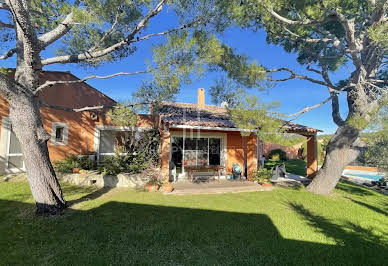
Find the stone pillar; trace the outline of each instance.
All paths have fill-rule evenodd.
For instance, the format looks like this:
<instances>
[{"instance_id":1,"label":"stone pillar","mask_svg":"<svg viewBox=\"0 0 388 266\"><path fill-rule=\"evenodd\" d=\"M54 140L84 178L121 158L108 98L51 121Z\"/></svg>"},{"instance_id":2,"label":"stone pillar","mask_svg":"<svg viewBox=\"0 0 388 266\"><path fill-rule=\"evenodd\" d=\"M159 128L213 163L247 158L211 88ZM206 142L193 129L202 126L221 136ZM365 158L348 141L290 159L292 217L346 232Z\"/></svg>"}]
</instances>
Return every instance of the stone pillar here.
<instances>
[{"instance_id":1,"label":"stone pillar","mask_svg":"<svg viewBox=\"0 0 388 266\"><path fill-rule=\"evenodd\" d=\"M316 175L316 173L318 170L317 149L317 136L315 133L314 135L308 136L307 137L307 177L312 178Z\"/></svg>"},{"instance_id":2,"label":"stone pillar","mask_svg":"<svg viewBox=\"0 0 388 266\"><path fill-rule=\"evenodd\" d=\"M161 172L165 181L169 181L169 171L170 151L170 147L171 141L169 128L167 126L163 126L161 130L161 163L160 161Z\"/></svg>"}]
</instances>

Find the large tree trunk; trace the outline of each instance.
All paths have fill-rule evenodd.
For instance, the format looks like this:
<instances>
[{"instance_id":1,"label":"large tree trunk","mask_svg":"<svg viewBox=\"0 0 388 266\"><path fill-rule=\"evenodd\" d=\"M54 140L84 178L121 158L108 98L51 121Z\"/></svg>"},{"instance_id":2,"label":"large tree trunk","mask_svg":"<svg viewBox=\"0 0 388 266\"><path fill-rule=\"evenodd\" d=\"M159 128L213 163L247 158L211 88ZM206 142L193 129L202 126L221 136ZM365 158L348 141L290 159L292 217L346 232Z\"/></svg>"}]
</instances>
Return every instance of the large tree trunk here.
<instances>
[{"instance_id":1,"label":"large tree trunk","mask_svg":"<svg viewBox=\"0 0 388 266\"><path fill-rule=\"evenodd\" d=\"M51 137L43 127L40 115L39 106L39 97L29 97L22 94L18 97L9 101L10 109L10 118L13 129L21 145L23 153L28 179L33 197L36 203L37 208L36 213L39 215L51 214L53 215L61 213L64 208L66 208L66 203L63 196L62 191L51 163L49 157L47 142Z\"/></svg>"},{"instance_id":2,"label":"large tree trunk","mask_svg":"<svg viewBox=\"0 0 388 266\"><path fill-rule=\"evenodd\" d=\"M318 194L322 194L326 195L332 192L342 175L344 168L358 158L365 144L358 138L360 131L345 124L338 129L326 148L326 156L322 167L313 180L307 188L308 191Z\"/></svg>"}]
</instances>

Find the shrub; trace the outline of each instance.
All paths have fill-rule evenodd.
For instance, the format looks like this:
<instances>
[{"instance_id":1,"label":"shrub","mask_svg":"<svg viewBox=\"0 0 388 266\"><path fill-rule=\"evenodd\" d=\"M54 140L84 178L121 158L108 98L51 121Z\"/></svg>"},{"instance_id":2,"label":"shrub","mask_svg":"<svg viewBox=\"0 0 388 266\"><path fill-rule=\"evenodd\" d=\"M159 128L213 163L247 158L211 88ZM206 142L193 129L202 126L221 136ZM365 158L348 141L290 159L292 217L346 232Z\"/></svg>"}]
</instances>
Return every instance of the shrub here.
<instances>
[{"instance_id":1,"label":"shrub","mask_svg":"<svg viewBox=\"0 0 388 266\"><path fill-rule=\"evenodd\" d=\"M273 174L272 170L264 168L262 168L258 170L254 173L252 180L255 181L262 183L268 183L270 179L273 175Z\"/></svg>"},{"instance_id":2,"label":"shrub","mask_svg":"<svg viewBox=\"0 0 388 266\"><path fill-rule=\"evenodd\" d=\"M103 166L99 168L103 175L116 175L122 172L131 173L139 173L148 167L151 163L149 159L143 153L139 155L135 154L136 155L123 155L116 152L114 156L109 156L105 157L103 162Z\"/></svg>"},{"instance_id":3,"label":"shrub","mask_svg":"<svg viewBox=\"0 0 388 266\"><path fill-rule=\"evenodd\" d=\"M91 161L87 156L78 157L80 156L70 155L72 156L67 157L61 161L54 162L54 167L56 171L66 173L72 173L73 169L77 168L85 170L91 170L95 168L95 163L92 159Z\"/></svg>"},{"instance_id":4,"label":"shrub","mask_svg":"<svg viewBox=\"0 0 388 266\"><path fill-rule=\"evenodd\" d=\"M160 136L157 128L151 130L139 133L139 137L137 138L134 137L116 152L114 156L109 156L105 157L103 162L103 166L99 168L103 175L115 175L121 172L130 173L140 173L147 168L157 164L159 160L159 154Z\"/></svg>"},{"instance_id":5,"label":"shrub","mask_svg":"<svg viewBox=\"0 0 388 266\"><path fill-rule=\"evenodd\" d=\"M271 150L269 154L269 159L276 161L282 160L280 161L286 161L288 159L287 156L286 152L282 151L284 150L278 149L273 149L275 150Z\"/></svg>"}]
</instances>

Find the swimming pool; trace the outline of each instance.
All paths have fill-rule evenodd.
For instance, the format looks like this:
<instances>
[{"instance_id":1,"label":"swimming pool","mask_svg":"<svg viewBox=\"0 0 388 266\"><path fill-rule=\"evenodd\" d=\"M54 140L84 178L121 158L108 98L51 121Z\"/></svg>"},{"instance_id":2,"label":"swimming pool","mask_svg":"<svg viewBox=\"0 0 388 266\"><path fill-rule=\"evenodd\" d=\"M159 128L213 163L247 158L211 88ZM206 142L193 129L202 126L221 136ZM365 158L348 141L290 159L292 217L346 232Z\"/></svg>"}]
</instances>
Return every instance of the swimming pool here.
<instances>
[{"instance_id":1,"label":"swimming pool","mask_svg":"<svg viewBox=\"0 0 388 266\"><path fill-rule=\"evenodd\" d=\"M384 175L384 174L378 172L366 171L357 170L345 169L343 172L343 176L346 177L351 178L366 179L374 181L377 181L381 179Z\"/></svg>"}]
</instances>

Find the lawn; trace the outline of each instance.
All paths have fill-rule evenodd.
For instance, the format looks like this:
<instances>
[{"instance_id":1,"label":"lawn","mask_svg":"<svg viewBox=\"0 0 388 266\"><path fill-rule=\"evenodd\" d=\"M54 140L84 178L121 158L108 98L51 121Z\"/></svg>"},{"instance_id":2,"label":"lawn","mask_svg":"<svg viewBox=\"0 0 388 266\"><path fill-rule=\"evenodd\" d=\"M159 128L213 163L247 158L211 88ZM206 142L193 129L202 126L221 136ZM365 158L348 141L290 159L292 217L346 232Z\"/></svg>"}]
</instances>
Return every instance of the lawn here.
<instances>
[{"instance_id":1,"label":"lawn","mask_svg":"<svg viewBox=\"0 0 388 266\"><path fill-rule=\"evenodd\" d=\"M306 176L306 163L304 160L296 159L289 159L291 160L283 161L266 161L265 164L265 168L270 169L274 167L279 164L285 164L286 168L286 171L293 174L304 176Z\"/></svg>"},{"instance_id":2,"label":"lawn","mask_svg":"<svg viewBox=\"0 0 388 266\"><path fill-rule=\"evenodd\" d=\"M168 264L213 265L217 264L234 265L280 264L285 265L382 265L388 261L388 197L349 183L341 183L333 195L328 197L310 194L303 189L277 188L272 191L247 193L177 196L126 190L98 190L76 187L63 184L65 196L74 205L63 216L51 218L33 217L34 207L27 182L1 182L0 187L0 264L73 265L120 265L124 264L153 265Z\"/></svg>"}]
</instances>

